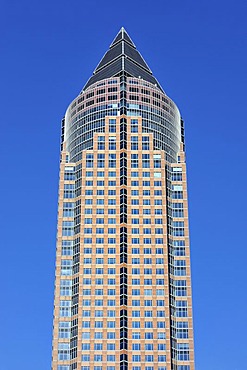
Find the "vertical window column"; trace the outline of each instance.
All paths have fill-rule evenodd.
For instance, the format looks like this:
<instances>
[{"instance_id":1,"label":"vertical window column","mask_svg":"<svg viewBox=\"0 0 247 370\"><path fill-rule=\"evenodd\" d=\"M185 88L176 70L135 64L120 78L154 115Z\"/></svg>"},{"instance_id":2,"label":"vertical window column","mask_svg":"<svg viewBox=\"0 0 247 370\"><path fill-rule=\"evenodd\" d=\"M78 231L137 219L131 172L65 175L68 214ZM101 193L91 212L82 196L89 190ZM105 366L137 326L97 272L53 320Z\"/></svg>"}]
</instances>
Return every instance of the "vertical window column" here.
<instances>
[{"instance_id":1,"label":"vertical window column","mask_svg":"<svg viewBox=\"0 0 247 370\"><path fill-rule=\"evenodd\" d=\"M125 150L120 153L120 370L128 370L128 357L127 353L128 345L128 327L127 306L128 302L127 271L127 191L126 187L127 183L127 154ZM127 149L127 123L125 118L121 118L120 123L120 149Z\"/></svg>"}]
</instances>

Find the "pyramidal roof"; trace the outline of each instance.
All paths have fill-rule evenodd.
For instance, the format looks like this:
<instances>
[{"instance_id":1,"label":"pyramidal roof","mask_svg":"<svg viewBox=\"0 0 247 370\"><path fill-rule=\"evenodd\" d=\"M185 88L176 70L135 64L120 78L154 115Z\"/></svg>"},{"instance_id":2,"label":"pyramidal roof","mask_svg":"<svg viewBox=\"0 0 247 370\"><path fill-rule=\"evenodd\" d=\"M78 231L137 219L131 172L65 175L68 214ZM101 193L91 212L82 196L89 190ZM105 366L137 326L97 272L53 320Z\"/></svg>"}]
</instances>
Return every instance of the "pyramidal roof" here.
<instances>
[{"instance_id":1,"label":"pyramidal roof","mask_svg":"<svg viewBox=\"0 0 247 370\"><path fill-rule=\"evenodd\" d=\"M126 75L132 77L141 78L156 85L160 89L163 91L158 82L152 74L152 72L143 58L136 48L135 44L133 42L128 34L124 28L122 27L119 32L116 36L111 44L109 50L105 54L97 66L94 72L92 77L87 82L83 89L84 90L96 82L110 77L119 76L122 72L126 72Z\"/></svg>"}]
</instances>

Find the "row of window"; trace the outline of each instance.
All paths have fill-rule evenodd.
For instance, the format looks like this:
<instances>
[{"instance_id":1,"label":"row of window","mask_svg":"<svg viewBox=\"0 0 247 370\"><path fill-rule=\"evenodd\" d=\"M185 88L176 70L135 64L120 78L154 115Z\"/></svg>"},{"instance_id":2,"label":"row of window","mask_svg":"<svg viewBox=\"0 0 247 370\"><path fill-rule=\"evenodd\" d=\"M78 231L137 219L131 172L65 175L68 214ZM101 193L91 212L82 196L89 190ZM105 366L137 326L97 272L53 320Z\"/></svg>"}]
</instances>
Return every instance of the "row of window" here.
<instances>
[{"instance_id":1,"label":"row of window","mask_svg":"<svg viewBox=\"0 0 247 370\"><path fill-rule=\"evenodd\" d=\"M83 366L82 365L81 370L91 370L93 369L88 366ZM103 370L103 367L101 366L94 366L93 370ZM107 366L106 370L116 370L115 366ZM132 370L141 370L141 366L134 366L133 365ZM152 366L145 366L145 370L154 370L154 367ZM167 368L163 366L158 366L157 370L166 370ZM58 368L58 370L69 370L69 368L65 367L67 368ZM179 370L191 370L188 368L179 368Z\"/></svg>"},{"instance_id":2,"label":"row of window","mask_svg":"<svg viewBox=\"0 0 247 370\"><path fill-rule=\"evenodd\" d=\"M142 203L144 206L151 205L151 203L150 199L143 199ZM109 204L107 205L116 205L116 199L108 199L107 203ZM157 206L161 206L162 204L162 200L160 199L156 199L155 198L154 203ZM96 202L97 205L103 205L105 204L104 199L97 199ZM93 204L93 199L85 199L85 205L89 205ZM91 208L85 208L84 213L87 214L92 214L93 212ZM154 214L159 215L163 214L162 213L162 209L155 209ZM132 201L131 201L133 205L138 204L139 204L139 199L132 199ZM139 195L139 191L133 190L131 192L133 196L137 196ZM143 209L143 213L147 213L150 214L150 210L148 209ZM103 212L101 211L95 211L98 212ZM115 211L116 214L116 209L114 209Z\"/></svg>"},{"instance_id":3,"label":"row of window","mask_svg":"<svg viewBox=\"0 0 247 370\"><path fill-rule=\"evenodd\" d=\"M153 322L154 321L145 321L144 323L144 327L149 329L154 327L155 326ZM132 335L132 339L141 339L141 333L139 332L133 332ZM90 328L91 326L91 322L89 321L83 321L82 324L82 328ZM164 328L165 328L165 322L163 321L158 321L157 324L157 329ZM115 332L109 332L109 336L106 337L109 339L115 339ZM165 334L164 332L160 333L158 339L166 339ZM99 339L97 334L97 338L95 339ZM110 312L112 311L107 311ZM100 316L95 316L98 317ZM100 312L102 312L101 310ZM114 312L113 310L112 312ZM109 317L108 315L107 317ZM111 315L110 317L112 317ZM110 320L109 322L111 322Z\"/></svg>"},{"instance_id":4,"label":"row of window","mask_svg":"<svg viewBox=\"0 0 247 370\"><path fill-rule=\"evenodd\" d=\"M103 366L97 366L99 365L93 367L89 366L81 366L81 370L103 370ZM177 368L177 370L190 370L190 366L188 365L178 365ZM69 370L71 366L67 365L58 365L57 370ZM142 370L143 368L144 367L138 366L132 366L132 370ZM117 370L115 366L108 366L107 365L106 370ZM154 367L152 366L145 366L145 370L154 370ZM166 370L168 369L164 366L158 366L157 370ZM183 361L182 359L181 361Z\"/></svg>"},{"instance_id":5,"label":"row of window","mask_svg":"<svg viewBox=\"0 0 247 370\"><path fill-rule=\"evenodd\" d=\"M102 234L106 233L111 234L116 234L116 228L110 228L106 229L102 228L96 228L94 231L93 228L84 228L84 234L91 234L96 231L96 234ZM145 234L163 234L163 228L153 228L155 229L147 228L143 228L142 233ZM64 221L63 224L63 230L65 230L71 228L73 229L74 225L74 222L72 221ZM138 228L132 228L132 234L140 234L140 229ZM142 222L145 224L151 224L151 222ZM136 224L136 222L132 220L132 224ZM139 222L139 219L135 219L133 220L138 220ZM145 218L143 221L146 220ZM152 220L147 220L150 221Z\"/></svg>"},{"instance_id":6,"label":"row of window","mask_svg":"<svg viewBox=\"0 0 247 370\"><path fill-rule=\"evenodd\" d=\"M64 198L74 198L75 194L75 192L71 190L64 192ZM93 203L93 198L88 198L90 199L85 199L85 205L92 205ZM104 205L105 203L104 199L99 199L96 199L96 204L99 205ZM154 205L162 205L162 199L154 199ZM134 196L139 196L139 190L131 190L131 195ZM151 203L150 199L143 199L143 205L151 205ZM116 204L116 199L108 199L107 202L112 205ZM155 214L160 214L163 212L160 213L160 210L155 210Z\"/></svg>"},{"instance_id":7,"label":"row of window","mask_svg":"<svg viewBox=\"0 0 247 370\"><path fill-rule=\"evenodd\" d=\"M94 185L101 186L105 186L105 181L103 180L97 180L96 184ZM93 186L94 184L93 180L86 180L85 182L85 186ZM114 180L110 180L107 182L108 186L116 186L116 181ZM154 181L154 187L162 186L162 182L160 180ZM143 181L142 182L142 186L146 186L150 187L150 181L145 181L147 180ZM139 186L139 181L131 181L131 186Z\"/></svg>"},{"instance_id":8,"label":"row of window","mask_svg":"<svg viewBox=\"0 0 247 370\"><path fill-rule=\"evenodd\" d=\"M155 245L164 244L163 239L164 238L155 238L154 243ZM93 239L89 237L85 238L84 239L84 244L91 244L93 243ZM152 239L150 238L143 238L143 244L152 244ZM96 238L96 244L103 244L105 243L104 238ZM140 244L140 238L132 238L132 244ZM112 240L108 240L108 244L115 244L116 241ZM139 221L139 219L137 219L135 220ZM137 222L135 223L140 223L138 222Z\"/></svg>"},{"instance_id":9,"label":"row of window","mask_svg":"<svg viewBox=\"0 0 247 370\"><path fill-rule=\"evenodd\" d=\"M165 311L160 311L153 312L153 310L145 310L144 313L144 317L154 317L161 318L166 317ZM83 310L82 312L82 316L85 317L91 317L91 311L89 310ZM135 328L140 328L140 321L133 321L132 323L132 327ZM95 305L96 307L96 302Z\"/></svg>"},{"instance_id":10,"label":"row of window","mask_svg":"<svg viewBox=\"0 0 247 370\"><path fill-rule=\"evenodd\" d=\"M116 172L114 171L108 171L107 175L104 171L97 171L96 176L99 177L116 177ZM141 172L140 173L137 171L132 171L131 173L131 177L139 177L143 176L145 178L150 177L150 173L149 171ZM95 177L94 172L92 171L86 171L85 176L88 177ZM154 172L154 177L157 178L161 177L161 172Z\"/></svg>"},{"instance_id":11,"label":"row of window","mask_svg":"<svg viewBox=\"0 0 247 370\"><path fill-rule=\"evenodd\" d=\"M93 360L95 361L103 362L103 355L97 354L95 354ZM132 362L141 362L141 355L132 355ZM90 354L83 354L81 360L84 362L89 362L90 360ZM154 356L152 355L145 355L145 362L153 362L154 360ZM158 362L166 362L166 356L164 355L158 355L158 359L157 357ZM114 355L107 355L107 361L116 361L116 356Z\"/></svg>"},{"instance_id":12,"label":"row of window","mask_svg":"<svg viewBox=\"0 0 247 370\"><path fill-rule=\"evenodd\" d=\"M92 248L88 247L87 247L83 249L83 253L86 254L92 254L92 252L96 253L97 254L103 254L107 252L109 253L107 254L115 254L116 252L116 248L107 248L107 249L102 247L96 248L96 251L92 250ZM163 254L164 254L164 249L159 247L160 248L155 248L155 251L152 251L152 248L148 247L149 248L143 248L142 251L143 254L150 254L154 253L158 255ZM132 254L140 254L140 248L136 247L134 248L132 248ZM183 240L182 242L184 242Z\"/></svg>"}]
</instances>

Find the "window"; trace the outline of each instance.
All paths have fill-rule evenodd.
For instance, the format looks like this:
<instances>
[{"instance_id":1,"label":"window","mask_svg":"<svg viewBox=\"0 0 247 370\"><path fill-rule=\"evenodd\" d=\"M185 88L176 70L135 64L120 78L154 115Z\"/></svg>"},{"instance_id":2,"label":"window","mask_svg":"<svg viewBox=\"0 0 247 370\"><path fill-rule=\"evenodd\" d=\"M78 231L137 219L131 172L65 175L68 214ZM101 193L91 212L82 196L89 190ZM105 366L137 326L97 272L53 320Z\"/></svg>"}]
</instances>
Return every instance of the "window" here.
<instances>
[{"instance_id":1,"label":"window","mask_svg":"<svg viewBox=\"0 0 247 370\"><path fill-rule=\"evenodd\" d=\"M132 285L140 285L140 279L132 279Z\"/></svg>"},{"instance_id":2,"label":"window","mask_svg":"<svg viewBox=\"0 0 247 370\"><path fill-rule=\"evenodd\" d=\"M116 137L110 136L109 139L109 150L116 150Z\"/></svg>"},{"instance_id":3,"label":"window","mask_svg":"<svg viewBox=\"0 0 247 370\"><path fill-rule=\"evenodd\" d=\"M134 310L136 311L132 311L132 317L140 317L140 311Z\"/></svg>"},{"instance_id":4,"label":"window","mask_svg":"<svg viewBox=\"0 0 247 370\"><path fill-rule=\"evenodd\" d=\"M150 196L150 190L143 190L143 196Z\"/></svg>"},{"instance_id":5,"label":"window","mask_svg":"<svg viewBox=\"0 0 247 370\"><path fill-rule=\"evenodd\" d=\"M96 244L104 244L104 238L96 238Z\"/></svg>"},{"instance_id":6,"label":"window","mask_svg":"<svg viewBox=\"0 0 247 370\"><path fill-rule=\"evenodd\" d=\"M71 296L72 294L72 281L70 280L61 280L60 289L60 296Z\"/></svg>"},{"instance_id":7,"label":"window","mask_svg":"<svg viewBox=\"0 0 247 370\"><path fill-rule=\"evenodd\" d=\"M140 328L140 321L133 321L132 324L132 328Z\"/></svg>"},{"instance_id":8,"label":"window","mask_svg":"<svg viewBox=\"0 0 247 370\"><path fill-rule=\"evenodd\" d=\"M95 354L94 357L94 361L97 362L101 362L103 358L103 356L98 354Z\"/></svg>"},{"instance_id":9,"label":"window","mask_svg":"<svg viewBox=\"0 0 247 370\"><path fill-rule=\"evenodd\" d=\"M140 264L140 259L138 258L132 258L132 264Z\"/></svg>"},{"instance_id":10,"label":"window","mask_svg":"<svg viewBox=\"0 0 247 370\"><path fill-rule=\"evenodd\" d=\"M131 150L138 150L138 136L131 136Z\"/></svg>"},{"instance_id":11,"label":"window","mask_svg":"<svg viewBox=\"0 0 247 370\"><path fill-rule=\"evenodd\" d=\"M116 172L114 171L109 171L108 173L108 177L116 177Z\"/></svg>"},{"instance_id":12,"label":"window","mask_svg":"<svg viewBox=\"0 0 247 370\"><path fill-rule=\"evenodd\" d=\"M115 362L115 355L107 355L107 361L114 362Z\"/></svg>"},{"instance_id":13,"label":"window","mask_svg":"<svg viewBox=\"0 0 247 370\"><path fill-rule=\"evenodd\" d=\"M61 263L61 275L65 276L69 276L72 275L72 270L73 262L70 260L62 260Z\"/></svg>"},{"instance_id":14,"label":"window","mask_svg":"<svg viewBox=\"0 0 247 370\"><path fill-rule=\"evenodd\" d=\"M59 322L59 338L64 339L69 339L70 337L71 324L70 322L66 322L62 321L64 322Z\"/></svg>"},{"instance_id":15,"label":"window","mask_svg":"<svg viewBox=\"0 0 247 370\"><path fill-rule=\"evenodd\" d=\"M166 362L166 356L164 355L158 355L158 362Z\"/></svg>"},{"instance_id":16,"label":"window","mask_svg":"<svg viewBox=\"0 0 247 370\"><path fill-rule=\"evenodd\" d=\"M103 321L95 321L95 328L103 328Z\"/></svg>"},{"instance_id":17,"label":"window","mask_svg":"<svg viewBox=\"0 0 247 370\"><path fill-rule=\"evenodd\" d=\"M143 199L143 205L150 205L150 199Z\"/></svg>"},{"instance_id":18,"label":"window","mask_svg":"<svg viewBox=\"0 0 247 370\"><path fill-rule=\"evenodd\" d=\"M147 136L143 136L142 139L142 150L149 150L149 137Z\"/></svg>"},{"instance_id":19,"label":"window","mask_svg":"<svg viewBox=\"0 0 247 370\"><path fill-rule=\"evenodd\" d=\"M132 339L140 339L140 332L132 332Z\"/></svg>"},{"instance_id":20,"label":"window","mask_svg":"<svg viewBox=\"0 0 247 370\"><path fill-rule=\"evenodd\" d=\"M139 186L139 181L131 181L131 186Z\"/></svg>"},{"instance_id":21,"label":"window","mask_svg":"<svg viewBox=\"0 0 247 370\"><path fill-rule=\"evenodd\" d=\"M135 362L140 362L141 360L141 356L139 355L132 355L132 361Z\"/></svg>"},{"instance_id":22,"label":"window","mask_svg":"<svg viewBox=\"0 0 247 370\"><path fill-rule=\"evenodd\" d=\"M132 306L140 306L140 300L132 300Z\"/></svg>"},{"instance_id":23,"label":"window","mask_svg":"<svg viewBox=\"0 0 247 370\"><path fill-rule=\"evenodd\" d=\"M90 343L83 343L82 346L82 350L90 350Z\"/></svg>"},{"instance_id":24,"label":"window","mask_svg":"<svg viewBox=\"0 0 247 370\"><path fill-rule=\"evenodd\" d=\"M101 332L95 332L94 337L96 339L102 339L103 337L103 333Z\"/></svg>"},{"instance_id":25,"label":"window","mask_svg":"<svg viewBox=\"0 0 247 370\"><path fill-rule=\"evenodd\" d=\"M134 119L132 119L131 122L131 133L137 133L138 131L138 120Z\"/></svg>"},{"instance_id":26,"label":"window","mask_svg":"<svg viewBox=\"0 0 247 370\"><path fill-rule=\"evenodd\" d=\"M70 344L68 343L58 343L58 360L62 360L60 361L66 360L70 360Z\"/></svg>"},{"instance_id":27,"label":"window","mask_svg":"<svg viewBox=\"0 0 247 370\"><path fill-rule=\"evenodd\" d=\"M83 354L82 357L82 361L85 362L89 362L90 360L90 355L88 354Z\"/></svg>"},{"instance_id":28,"label":"window","mask_svg":"<svg viewBox=\"0 0 247 370\"><path fill-rule=\"evenodd\" d=\"M115 285L115 279L108 279L108 285Z\"/></svg>"},{"instance_id":29,"label":"window","mask_svg":"<svg viewBox=\"0 0 247 370\"><path fill-rule=\"evenodd\" d=\"M82 328L90 328L90 321L82 321Z\"/></svg>"},{"instance_id":30,"label":"window","mask_svg":"<svg viewBox=\"0 0 247 370\"><path fill-rule=\"evenodd\" d=\"M107 335L107 339L115 339L115 332L108 332Z\"/></svg>"},{"instance_id":31,"label":"window","mask_svg":"<svg viewBox=\"0 0 247 370\"><path fill-rule=\"evenodd\" d=\"M114 310L108 310L107 313L107 317L115 317L116 315L116 311Z\"/></svg>"},{"instance_id":32,"label":"window","mask_svg":"<svg viewBox=\"0 0 247 370\"><path fill-rule=\"evenodd\" d=\"M72 256L73 254L73 241L71 240L72 241L68 240L63 241L65 240L63 240L62 243L62 256Z\"/></svg>"},{"instance_id":33,"label":"window","mask_svg":"<svg viewBox=\"0 0 247 370\"><path fill-rule=\"evenodd\" d=\"M139 244L139 238L132 238L132 244ZM138 219L138 221L139 221L139 220Z\"/></svg>"},{"instance_id":34,"label":"window","mask_svg":"<svg viewBox=\"0 0 247 370\"><path fill-rule=\"evenodd\" d=\"M188 316L187 305L187 301L176 300L175 303L176 306L175 311L175 316L178 317L186 317Z\"/></svg>"},{"instance_id":35,"label":"window","mask_svg":"<svg viewBox=\"0 0 247 370\"><path fill-rule=\"evenodd\" d=\"M157 328L165 328L165 322L163 321L158 321L157 324Z\"/></svg>"},{"instance_id":36,"label":"window","mask_svg":"<svg viewBox=\"0 0 247 370\"><path fill-rule=\"evenodd\" d=\"M138 351L142 348L141 347L139 343L136 343L132 344L132 350L137 351Z\"/></svg>"},{"instance_id":37,"label":"window","mask_svg":"<svg viewBox=\"0 0 247 370\"><path fill-rule=\"evenodd\" d=\"M163 244L163 238L155 238L155 244Z\"/></svg>"},{"instance_id":38,"label":"window","mask_svg":"<svg viewBox=\"0 0 247 370\"><path fill-rule=\"evenodd\" d=\"M103 274L104 273L104 269L102 268L96 268L96 274Z\"/></svg>"},{"instance_id":39,"label":"window","mask_svg":"<svg viewBox=\"0 0 247 370\"><path fill-rule=\"evenodd\" d=\"M131 177L139 177L139 173L137 172L131 172Z\"/></svg>"},{"instance_id":40,"label":"window","mask_svg":"<svg viewBox=\"0 0 247 370\"><path fill-rule=\"evenodd\" d=\"M116 209L113 209L109 208L108 210L108 214L116 214Z\"/></svg>"},{"instance_id":41,"label":"window","mask_svg":"<svg viewBox=\"0 0 247 370\"><path fill-rule=\"evenodd\" d=\"M131 195L134 196L139 196L139 190L131 190Z\"/></svg>"},{"instance_id":42,"label":"window","mask_svg":"<svg viewBox=\"0 0 247 370\"><path fill-rule=\"evenodd\" d=\"M74 209L75 203L71 202L65 202L63 205L63 217L74 217Z\"/></svg>"},{"instance_id":43,"label":"window","mask_svg":"<svg viewBox=\"0 0 247 370\"><path fill-rule=\"evenodd\" d=\"M73 184L64 184L64 198L68 199L70 198L74 198L75 196L75 185Z\"/></svg>"},{"instance_id":44,"label":"window","mask_svg":"<svg viewBox=\"0 0 247 370\"><path fill-rule=\"evenodd\" d=\"M162 306L166 305L165 304L165 301L163 300L157 300L156 303L157 307Z\"/></svg>"},{"instance_id":45,"label":"window","mask_svg":"<svg viewBox=\"0 0 247 370\"><path fill-rule=\"evenodd\" d=\"M139 234L139 228L132 228L132 234Z\"/></svg>"},{"instance_id":46,"label":"window","mask_svg":"<svg viewBox=\"0 0 247 370\"><path fill-rule=\"evenodd\" d=\"M164 285L164 279L156 279L156 285Z\"/></svg>"},{"instance_id":47,"label":"window","mask_svg":"<svg viewBox=\"0 0 247 370\"><path fill-rule=\"evenodd\" d=\"M102 350L103 348L103 344L99 343L95 343L94 346L94 350Z\"/></svg>"},{"instance_id":48,"label":"window","mask_svg":"<svg viewBox=\"0 0 247 370\"><path fill-rule=\"evenodd\" d=\"M161 228L155 228L155 234L163 234L163 229Z\"/></svg>"},{"instance_id":49,"label":"window","mask_svg":"<svg viewBox=\"0 0 247 370\"><path fill-rule=\"evenodd\" d=\"M115 321L108 321L107 324L107 328L115 328L115 323L116 325Z\"/></svg>"}]
</instances>

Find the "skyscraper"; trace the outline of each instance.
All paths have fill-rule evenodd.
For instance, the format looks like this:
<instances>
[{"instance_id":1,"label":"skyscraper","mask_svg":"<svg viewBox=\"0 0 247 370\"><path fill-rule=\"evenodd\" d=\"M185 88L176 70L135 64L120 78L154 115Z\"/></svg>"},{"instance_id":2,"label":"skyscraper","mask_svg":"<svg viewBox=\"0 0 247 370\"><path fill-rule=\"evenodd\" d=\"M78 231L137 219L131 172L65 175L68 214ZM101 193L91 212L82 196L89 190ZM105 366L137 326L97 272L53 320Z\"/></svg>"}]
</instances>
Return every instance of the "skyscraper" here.
<instances>
[{"instance_id":1,"label":"skyscraper","mask_svg":"<svg viewBox=\"0 0 247 370\"><path fill-rule=\"evenodd\" d=\"M61 155L58 218L52 370L194 370L193 334L186 174L184 146L184 126L178 109L161 87L125 30L122 28L79 95L70 104L62 121Z\"/></svg>"}]
</instances>

